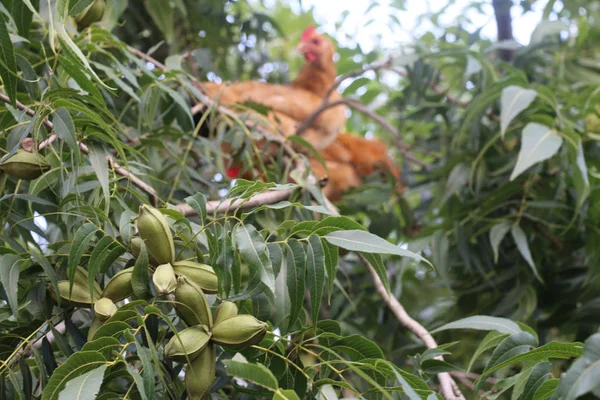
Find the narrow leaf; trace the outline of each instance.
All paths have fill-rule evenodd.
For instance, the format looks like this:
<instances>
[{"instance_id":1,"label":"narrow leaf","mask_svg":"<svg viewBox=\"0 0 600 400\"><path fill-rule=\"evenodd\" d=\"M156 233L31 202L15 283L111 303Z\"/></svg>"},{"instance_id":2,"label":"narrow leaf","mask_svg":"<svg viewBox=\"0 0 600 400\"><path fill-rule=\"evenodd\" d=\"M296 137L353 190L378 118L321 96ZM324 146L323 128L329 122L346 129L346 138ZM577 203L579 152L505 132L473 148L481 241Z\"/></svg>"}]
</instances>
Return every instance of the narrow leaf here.
<instances>
[{"instance_id":1,"label":"narrow leaf","mask_svg":"<svg viewBox=\"0 0 600 400\"><path fill-rule=\"evenodd\" d=\"M484 316L472 316L446 324L432 331L434 333L444 330L455 329L472 329L489 331L494 330L501 333L514 334L522 331L519 325L509 319L496 317Z\"/></svg>"},{"instance_id":2,"label":"narrow leaf","mask_svg":"<svg viewBox=\"0 0 600 400\"><path fill-rule=\"evenodd\" d=\"M513 180L530 167L553 156L559 149L562 144L563 140L554 130L544 125L536 123L530 123L522 130L522 135L521 146L516 164L510 178L511 182Z\"/></svg>"},{"instance_id":3,"label":"narrow leaf","mask_svg":"<svg viewBox=\"0 0 600 400\"><path fill-rule=\"evenodd\" d=\"M13 46L6 23L3 17L0 17L0 76L2 79L5 91L10 100L13 107L16 107L16 102L17 84L18 80L17 75L17 68L15 55Z\"/></svg>"},{"instance_id":4,"label":"narrow leaf","mask_svg":"<svg viewBox=\"0 0 600 400\"><path fill-rule=\"evenodd\" d=\"M11 310L16 319L18 312L19 307L18 302L18 285L20 273L20 265L24 260L13 254L5 254L0 260L0 280L6 294L8 302L11 308Z\"/></svg>"},{"instance_id":5,"label":"narrow leaf","mask_svg":"<svg viewBox=\"0 0 600 400\"><path fill-rule=\"evenodd\" d=\"M234 232L236 240L236 246L242 258L253 270L258 271L260 277L260 281L273 293L275 292L275 279L274 274L270 260L266 251L266 244L263 238L254 226L241 224L236 227Z\"/></svg>"},{"instance_id":6,"label":"narrow leaf","mask_svg":"<svg viewBox=\"0 0 600 400\"><path fill-rule=\"evenodd\" d=\"M108 365L104 364L97 368L75 378L67 382L65 388L60 393L58 400L94 400L99 392L104 376L106 370Z\"/></svg>"},{"instance_id":7,"label":"narrow leaf","mask_svg":"<svg viewBox=\"0 0 600 400\"><path fill-rule=\"evenodd\" d=\"M295 239L289 239L286 245L286 260L285 265L287 278L286 282L290 299L290 313L287 331L291 331L293 326L296 322L302 310L304 297L306 276L306 257L303 246Z\"/></svg>"},{"instance_id":8,"label":"narrow leaf","mask_svg":"<svg viewBox=\"0 0 600 400\"><path fill-rule=\"evenodd\" d=\"M514 225L511 230L511 233L520 253L527 262L531 268L536 278L543 284L543 280L539 274L532 257L527 240L527 238L523 230L518 225Z\"/></svg>"},{"instance_id":9,"label":"narrow leaf","mask_svg":"<svg viewBox=\"0 0 600 400\"><path fill-rule=\"evenodd\" d=\"M277 380L270 370L261 364L254 364L231 360L227 360L223 361L228 375L238 377L251 382L261 387L270 391L277 391L278 387Z\"/></svg>"},{"instance_id":10,"label":"narrow leaf","mask_svg":"<svg viewBox=\"0 0 600 400\"><path fill-rule=\"evenodd\" d=\"M133 290L136 296L140 298L150 298L151 296L149 285L149 263L148 252L144 241L142 241L140 252L137 258L132 274L132 281L131 281Z\"/></svg>"},{"instance_id":11,"label":"narrow leaf","mask_svg":"<svg viewBox=\"0 0 600 400\"><path fill-rule=\"evenodd\" d=\"M517 115L528 107L533 101L537 95L536 90L527 89L514 85L503 88L501 96L501 135L503 137L509 124Z\"/></svg>"},{"instance_id":12,"label":"narrow leaf","mask_svg":"<svg viewBox=\"0 0 600 400\"><path fill-rule=\"evenodd\" d=\"M316 327L321 306L321 301L325 285L325 258L320 238L315 235L310 235L307 250L307 275L310 292L312 319L313 326Z\"/></svg>"},{"instance_id":13,"label":"narrow leaf","mask_svg":"<svg viewBox=\"0 0 600 400\"><path fill-rule=\"evenodd\" d=\"M392 244L385 240L375 235L365 231L357 230L349 230L345 231L336 231L328 234L323 238L332 244L345 249L353 251L357 251L369 253L375 253L392 254L411 258L415 260L425 262L430 265L429 261L419 255Z\"/></svg>"},{"instance_id":14,"label":"narrow leaf","mask_svg":"<svg viewBox=\"0 0 600 400\"><path fill-rule=\"evenodd\" d=\"M69 147L70 147L75 158L77 161L79 158L79 149L75 129L74 123L70 114L68 110L61 107L56 110L53 117L52 121L54 125L54 130L57 136L62 140L66 142Z\"/></svg>"},{"instance_id":15,"label":"narrow leaf","mask_svg":"<svg viewBox=\"0 0 600 400\"><path fill-rule=\"evenodd\" d=\"M492 248L494 255L494 262L497 263L499 256L499 246L502 240L510 229L510 224L506 221L502 221L501 223L494 225L491 229L489 233L489 238Z\"/></svg>"},{"instance_id":16,"label":"narrow leaf","mask_svg":"<svg viewBox=\"0 0 600 400\"><path fill-rule=\"evenodd\" d=\"M72 290L72 283L74 279L76 269L79 265L83 254L86 249L98 230L97 226L91 223L86 223L78 229L72 242L69 253L67 274L68 278L71 283L70 290Z\"/></svg>"},{"instance_id":17,"label":"narrow leaf","mask_svg":"<svg viewBox=\"0 0 600 400\"><path fill-rule=\"evenodd\" d=\"M101 355L94 351L81 351L74 354L66 360L66 362L56 369L52 375L42 393L42 400L54 400L58 399L60 393L65 386L67 382L73 379L99 367L106 364L106 359Z\"/></svg>"}]
</instances>

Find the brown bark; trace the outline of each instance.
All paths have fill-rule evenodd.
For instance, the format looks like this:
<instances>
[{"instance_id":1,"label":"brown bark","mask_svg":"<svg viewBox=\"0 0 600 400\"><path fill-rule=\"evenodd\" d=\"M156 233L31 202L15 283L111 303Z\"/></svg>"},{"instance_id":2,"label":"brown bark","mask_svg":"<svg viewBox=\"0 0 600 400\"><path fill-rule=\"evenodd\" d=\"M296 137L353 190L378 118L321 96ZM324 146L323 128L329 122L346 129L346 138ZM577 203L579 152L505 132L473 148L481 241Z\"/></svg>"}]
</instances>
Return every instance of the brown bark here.
<instances>
[{"instance_id":1,"label":"brown bark","mask_svg":"<svg viewBox=\"0 0 600 400\"><path fill-rule=\"evenodd\" d=\"M492 0L497 26L497 38L498 42L504 41L513 40L512 19L511 14L512 0ZM508 61L512 60L514 54L513 50L502 49L498 53L501 60Z\"/></svg>"}]
</instances>

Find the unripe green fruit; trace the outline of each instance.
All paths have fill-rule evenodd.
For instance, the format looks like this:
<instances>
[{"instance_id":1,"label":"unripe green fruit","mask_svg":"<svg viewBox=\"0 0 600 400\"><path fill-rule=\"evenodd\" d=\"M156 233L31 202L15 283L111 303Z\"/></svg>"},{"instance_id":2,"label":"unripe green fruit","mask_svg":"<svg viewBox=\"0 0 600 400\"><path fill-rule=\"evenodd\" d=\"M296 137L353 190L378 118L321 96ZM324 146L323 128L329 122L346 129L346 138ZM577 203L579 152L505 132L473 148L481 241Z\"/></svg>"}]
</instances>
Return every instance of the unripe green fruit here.
<instances>
[{"instance_id":1,"label":"unripe green fruit","mask_svg":"<svg viewBox=\"0 0 600 400\"><path fill-rule=\"evenodd\" d=\"M216 364L216 350L214 344L209 343L205 349L187 366L185 374L185 384L190 400L201 400L210 390L213 384L215 378Z\"/></svg>"},{"instance_id":2,"label":"unripe green fruit","mask_svg":"<svg viewBox=\"0 0 600 400\"><path fill-rule=\"evenodd\" d=\"M152 277L154 284L156 288L157 294L162 295L172 293L177 287L177 279L173 268L171 264L167 263L158 266L155 271Z\"/></svg>"},{"instance_id":3,"label":"unripe green fruit","mask_svg":"<svg viewBox=\"0 0 600 400\"><path fill-rule=\"evenodd\" d=\"M143 241L141 237L137 236L131 240L130 245L130 250L133 255L137 258L139 255L141 251L141 245ZM152 253L151 255L148 251L148 256L150 265L155 266L161 265L160 264L157 260L153 258Z\"/></svg>"},{"instance_id":4,"label":"unripe green fruit","mask_svg":"<svg viewBox=\"0 0 600 400\"><path fill-rule=\"evenodd\" d=\"M134 266L126 269L122 270L115 274L107 284L102 292L102 296L110 299L114 302L120 301L132 295L133 294L133 290L131 282Z\"/></svg>"},{"instance_id":5,"label":"unripe green fruit","mask_svg":"<svg viewBox=\"0 0 600 400\"><path fill-rule=\"evenodd\" d=\"M205 295L200 287L190 281L184 276L180 276L177 280L177 288L175 291L175 305L178 315L185 321L188 326L192 326L200 324L208 326L209 328L213 326L212 314Z\"/></svg>"},{"instance_id":6,"label":"unripe green fruit","mask_svg":"<svg viewBox=\"0 0 600 400\"><path fill-rule=\"evenodd\" d=\"M210 294L214 294L218 292L218 278L213 268L209 265L190 261L177 261L172 264L176 275L185 275L189 280L197 285L202 289L204 293Z\"/></svg>"},{"instance_id":7,"label":"unripe green fruit","mask_svg":"<svg viewBox=\"0 0 600 400\"><path fill-rule=\"evenodd\" d=\"M208 344L211 337L211 334L207 327L202 325L195 325L197 326L190 327L178 332L178 336L176 335L171 338L165 347L165 355L177 362L184 363L191 361L205 349Z\"/></svg>"},{"instance_id":8,"label":"unripe green fruit","mask_svg":"<svg viewBox=\"0 0 600 400\"><path fill-rule=\"evenodd\" d=\"M149 254L154 260L160 264L174 263L174 244L170 229L166 219L158 210L150 206L142 205L139 210L139 216L137 222L138 229L140 237L144 240Z\"/></svg>"},{"instance_id":9,"label":"unripe green fruit","mask_svg":"<svg viewBox=\"0 0 600 400\"><path fill-rule=\"evenodd\" d=\"M102 297L94 303L94 312L98 318L106 320L113 316L118 310L112 299Z\"/></svg>"},{"instance_id":10,"label":"unripe green fruit","mask_svg":"<svg viewBox=\"0 0 600 400\"><path fill-rule=\"evenodd\" d=\"M235 303L228 301L223 301L219 306L216 311L214 323L216 325L223 321L238 315L238 309Z\"/></svg>"},{"instance_id":11,"label":"unripe green fruit","mask_svg":"<svg viewBox=\"0 0 600 400\"><path fill-rule=\"evenodd\" d=\"M89 26L93 23L101 20L104 14L106 3L105 5L105 0L94 0L92 4L83 11L75 16L75 18L79 30L83 30Z\"/></svg>"},{"instance_id":12,"label":"unripe green fruit","mask_svg":"<svg viewBox=\"0 0 600 400\"><path fill-rule=\"evenodd\" d=\"M72 305L78 307L90 308L95 301L100 298L94 292L94 297L91 296L89 288L87 286L83 286L74 281L70 297L69 294L70 286L71 282L67 280L58 281L58 295ZM52 286L49 286L51 296L56 300L57 296Z\"/></svg>"},{"instance_id":13,"label":"unripe green fruit","mask_svg":"<svg viewBox=\"0 0 600 400\"><path fill-rule=\"evenodd\" d=\"M229 346L247 346L259 343L267 332L267 324L257 319L253 316L248 314L241 314L227 319L217 324L212 328L213 342L220 345Z\"/></svg>"},{"instance_id":14,"label":"unripe green fruit","mask_svg":"<svg viewBox=\"0 0 600 400\"><path fill-rule=\"evenodd\" d=\"M74 276L74 282L84 287L89 287L88 277L88 273L86 269L78 266L75 271ZM101 297L102 290L99 284L94 280L93 287L94 285L94 296L97 296L97 299Z\"/></svg>"},{"instance_id":15,"label":"unripe green fruit","mask_svg":"<svg viewBox=\"0 0 600 400\"><path fill-rule=\"evenodd\" d=\"M32 180L37 178L50 169L50 165L44 157L38 153L34 153L28 152L20 148L17 152L5 160L0 165L0 169L9 175L22 180Z\"/></svg>"}]
</instances>

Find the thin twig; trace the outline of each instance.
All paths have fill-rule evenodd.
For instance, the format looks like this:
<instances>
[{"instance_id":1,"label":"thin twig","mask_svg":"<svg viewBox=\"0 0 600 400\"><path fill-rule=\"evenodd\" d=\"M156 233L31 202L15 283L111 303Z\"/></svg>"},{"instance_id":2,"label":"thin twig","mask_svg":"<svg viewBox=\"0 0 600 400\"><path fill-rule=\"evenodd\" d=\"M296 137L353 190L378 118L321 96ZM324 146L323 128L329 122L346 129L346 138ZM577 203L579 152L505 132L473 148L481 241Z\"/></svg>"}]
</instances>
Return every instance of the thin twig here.
<instances>
[{"instance_id":1,"label":"thin twig","mask_svg":"<svg viewBox=\"0 0 600 400\"><path fill-rule=\"evenodd\" d=\"M328 101L331 95L340 85L344 80L360 76L369 71L374 71L382 69L388 69L392 67L392 59L390 58L381 62L368 65L360 69L354 70L342 75L337 78L329 89L326 93L323 100L324 102Z\"/></svg>"},{"instance_id":2,"label":"thin twig","mask_svg":"<svg viewBox=\"0 0 600 400\"><path fill-rule=\"evenodd\" d=\"M293 190L291 189L284 189L282 190L270 191L258 194L247 199L233 198L229 198L221 200L208 201L206 205L206 210L207 214L220 213L242 209L254 208L263 205L277 203L288 198L291 194ZM193 216L198 214L196 212L192 207L187 204L178 204L176 207L180 212L186 216Z\"/></svg>"},{"instance_id":3,"label":"thin twig","mask_svg":"<svg viewBox=\"0 0 600 400\"><path fill-rule=\"evenodd\" d=\"M109 158L107 161L112 167L116 173L128 179L141 190L148 194L151 204L157 206L158 196L155 190L150 186L145 183L139 178L123 167ZM41 142L38 146L38 151L52 144L57 138L56 134L51 134L47 139ZM31 116L35 116L35 111L19 102L16 102L16 107L25 112ZM90 150L83 142L78 142L79 147L81 152L89 156ZM42 122L50 131L54 130L53 123L46 118L44 118ZM0 100L10 104L10 99L4 94L0 93Z\"/></svg>"},{"instance_id":4,"label":"thin twig","mask_svg":"<svg viewBox=\"0 0 600 400\"><path fill-rule=\"evenodd\" d=\"M363 262L367 266L372 277L377 291L387 305L396 317L403 325L417 336L426 346L429 349L437 348L438 346L435 340L429 332L417 321L410 317L400 302L395 297L390 296L375 270L365 257L359 253L359 256ZM437 373L440 384L442 396L447 400L456 400L465 398L449 373ZM437 359L443 360L442 356L437 357Z\"/></svg>"}]
</instances>

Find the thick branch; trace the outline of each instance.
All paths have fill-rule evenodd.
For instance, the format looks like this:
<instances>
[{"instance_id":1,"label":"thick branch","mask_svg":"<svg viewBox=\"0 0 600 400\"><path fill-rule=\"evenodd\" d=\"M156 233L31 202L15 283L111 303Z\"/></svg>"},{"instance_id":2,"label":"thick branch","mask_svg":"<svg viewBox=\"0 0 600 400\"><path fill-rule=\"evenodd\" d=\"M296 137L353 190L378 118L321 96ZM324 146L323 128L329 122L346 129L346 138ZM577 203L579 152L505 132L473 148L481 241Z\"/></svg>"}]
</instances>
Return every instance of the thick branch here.
<instances>
[{"instance_id":1,"label":"thick branch","mask_svg":"<svg viewBox=\"0 0 600 400\"><path fill-rule=\"evenodd\" d=\"M499 42L504 41L513 40L512 18L511 15L512 0L492 0L497 27L497 39ZM504 61L509 61L513 58L514 52L513 50L505 49L500 49L498 55Z\"/></svg>"},{"instance_id":2,"label":"thick branch","mask_svg":"<svg viewBox=\"0 0 600 400\"><path fill-rule=\"evenodd\" d=\"M126 178L143 191L148 194L151 203L156 206L158 198L156 191L151 187L145 183L139 178L123 167L122 167L111 159L107 160L117 174ZM40 150L48 146L56 140L57 138L56 134L51 134L47 139L43 141L38 145L38 149ZM15 103L19 109L26 112L29 116L35 116L35 111L19 102ZM89 149L83 142L78 142L79 147L81 152L87 155L91 152ZM42 122L50 131L54 130L53 123L46 118L44 118ZM9 98L5 95L0 93L0 100L10 104Z\"/></svg>"},{"instance_id":3,"label":"thick branch","mask_svg":"<svg viewBox=\"0 0 600 400\"><path fill-rule=\"evenodd\" d=\"M248 199L232 198L221 200L208 201L206 205L206 210L208 214L217 213L222 213L230 211L235 211L241 209L245 209L252 208L267 204L274 204L286 199L290 196L293 190L291 189L282 189L284 190L270 191L258 194ZM187 204L179 204L175 207L186 216L190 216L197 215L196 211Z\"/></svg>"}]
</instances>

